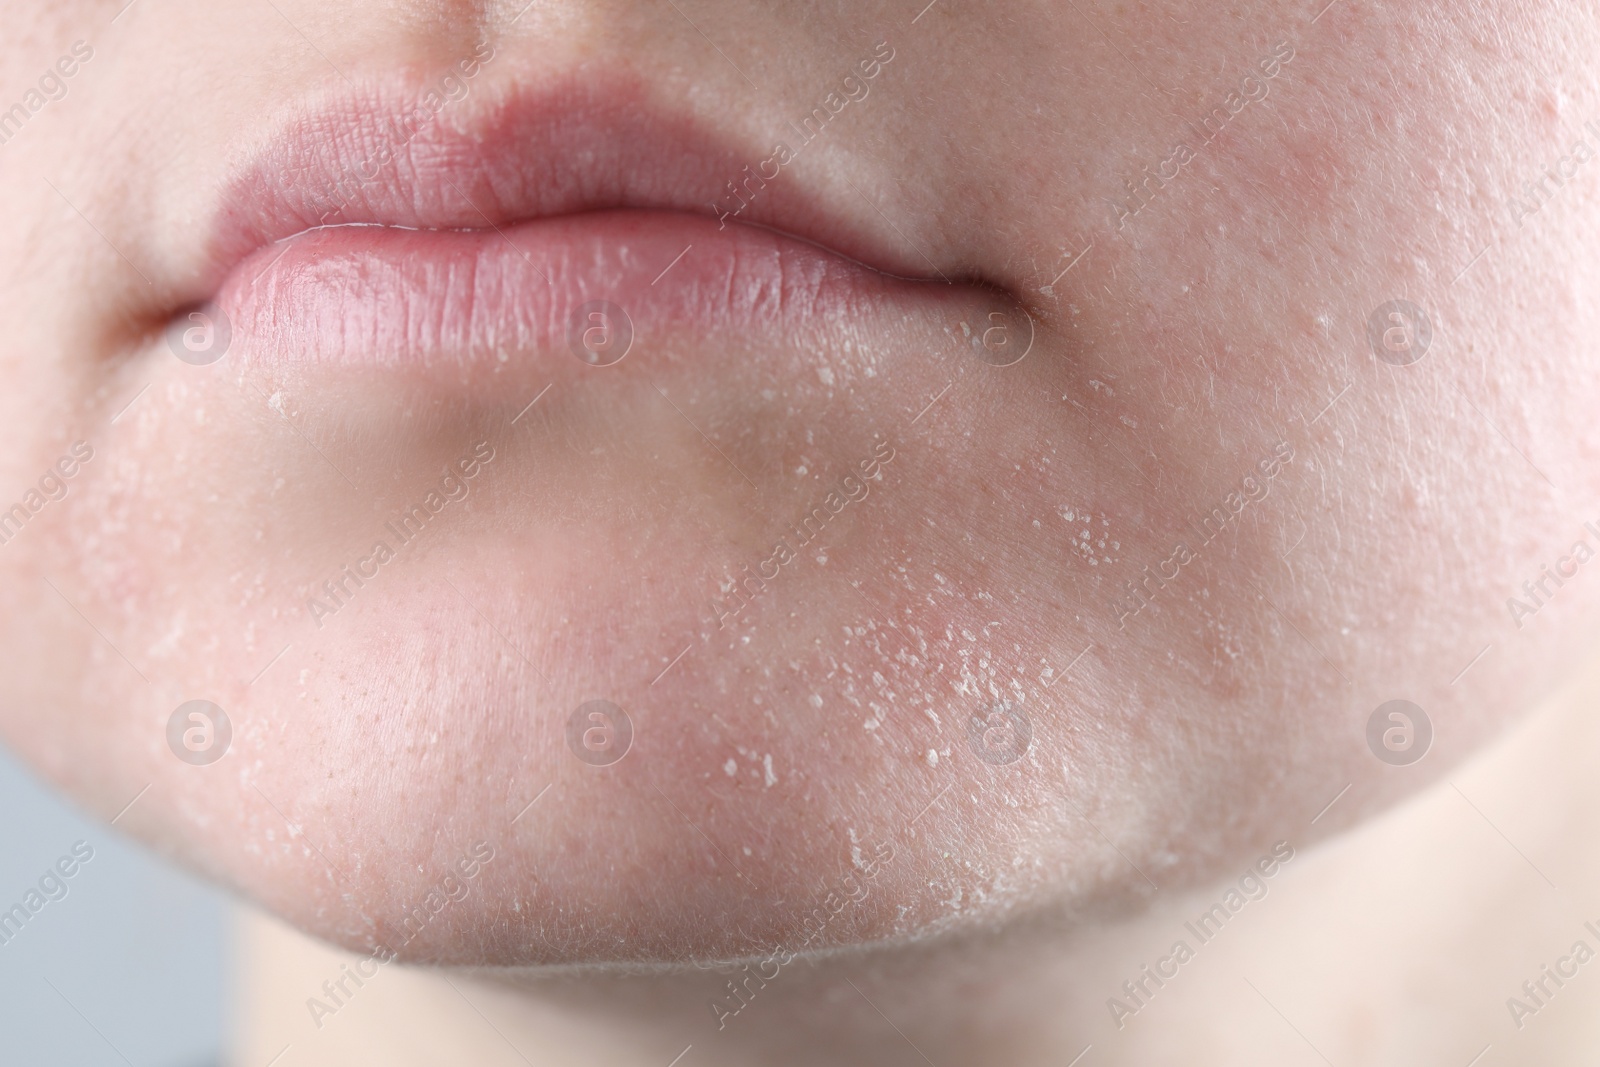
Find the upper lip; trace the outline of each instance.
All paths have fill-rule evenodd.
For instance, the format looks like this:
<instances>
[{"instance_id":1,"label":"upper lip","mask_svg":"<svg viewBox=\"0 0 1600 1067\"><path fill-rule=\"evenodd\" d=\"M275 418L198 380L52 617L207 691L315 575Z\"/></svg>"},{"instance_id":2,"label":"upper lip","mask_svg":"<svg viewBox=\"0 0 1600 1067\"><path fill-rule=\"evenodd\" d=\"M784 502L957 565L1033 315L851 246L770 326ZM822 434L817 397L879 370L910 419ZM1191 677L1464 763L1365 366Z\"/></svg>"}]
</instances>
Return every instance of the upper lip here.
<instances>
[{"instance_id":1,"label":"upper lip","mask_svg":"<svg viewBox=\"0 0 1600 1067\"><path fill-rule=\"evenodd\" d=\"M369 224L418 229L495 229L520 221L615 208L651 208L713 216L740 203L730 192L772 156L773 145L755 146L659 104L643 80L610 70L601 78L570 72L540 82L493 86L486 71L466 96L408 130L406 116L416 114L420 93L413 87L370 87L293 114L230 182L208 248L201 286L214 292L224 274L252 253L296 234L330 225ZM851 225L847 214L829 210L790 165L771 180L746 185L756 193L738 213L738 222L756 223L803 239L888 274L911 278L945 274L902 241L882 238L872 226Z\"/></svg>"}]
</instances>

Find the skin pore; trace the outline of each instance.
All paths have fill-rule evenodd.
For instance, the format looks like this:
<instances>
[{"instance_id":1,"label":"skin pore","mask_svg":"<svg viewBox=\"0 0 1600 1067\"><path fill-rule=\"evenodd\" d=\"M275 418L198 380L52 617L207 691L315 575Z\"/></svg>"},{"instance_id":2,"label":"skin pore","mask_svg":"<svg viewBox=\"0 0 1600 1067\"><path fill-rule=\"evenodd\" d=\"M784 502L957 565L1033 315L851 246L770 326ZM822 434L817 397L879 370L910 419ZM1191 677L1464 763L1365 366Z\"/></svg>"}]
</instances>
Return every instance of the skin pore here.
<instances>
[{"instance_id":1,"label":"skin pore","mask_svg":"<svg viewBox=\"0 0 1600 1067\"><path fill-rule=\"evenodd\" d=\"M717 1062L1064 1063L1093 1043L1092 1062L1393 1062L1488 1053L1554 1063L1581 978L1513 1026L1504 1001L1596 918L1587 859L1552 864L1587 829L1582 688L1600 586L1574 547L1597 521L1595 329L1600 108L1593 17L1549 0L1450 12L1413 4L911 4L138 2L8 10L0 178L5 195L0 504L24 509L0 548L0 726L8 743L91 810L131 832L359 962L380 947L450 972L380 968L396 1015L369 1017L347 981L331 1019L307 1007L341 966L279 933L261 932L262 996L289 1009L251 1049L334 1063L402 1018L453 1047L485 1039L478 1004L529 1050L548 1042L595 1062ZM1426 759L1396 767L1367 743L1373 710L1403 698L1433 724ZM191 699L224 708L231 737L215 763L185 759L168 726ZM590 302L617 304L636 327L624 358L584 359ZM1172 941L1254 869L1219 940L1174 964ZM214 362L174 356L196 307L228 318L227 350ZM1517 923L1548 891L1581 917L1535 937ZM1549 793L1516 830L1490 799L1528 781ZM595 759L586 730L614 737L626 712L626 756ZM1394 959L1379 982L1351 945Z\"/></svg>"}]
</instances>

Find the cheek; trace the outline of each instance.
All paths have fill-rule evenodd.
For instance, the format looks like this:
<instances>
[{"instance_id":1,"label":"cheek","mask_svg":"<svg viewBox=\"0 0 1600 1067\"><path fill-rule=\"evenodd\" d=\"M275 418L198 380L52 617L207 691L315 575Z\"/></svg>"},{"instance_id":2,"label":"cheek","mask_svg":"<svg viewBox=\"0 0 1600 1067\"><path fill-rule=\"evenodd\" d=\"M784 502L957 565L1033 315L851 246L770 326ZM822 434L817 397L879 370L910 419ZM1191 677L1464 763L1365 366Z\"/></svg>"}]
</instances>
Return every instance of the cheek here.
<instances>
[{"instance_id":1,"label":"cheek","mask_svg":"<svg viewBox=\"0 0 1600 1067\"><path fill-rule=\"evenodd\" d=\"M1600 278L1595 270L1600 220L1593 197L1576 196L1517 230L1500 197L1570 150L1570 124L1539 121L1488 131L1448 78L1426 79L1403 104L1330 54L1304 49L1271 84L1269 100L1251 104L1119 233L1093 212L1080 217L1094 250L1054 287L1072 314L1086 378L1103 384L1071 395L1073 410L1118 445L1105 463L1131 487L1100 502L1122 521L1123 558L1071 603L1087 627L1110 595L1141 605L1131 588L1183 538L1197 555L1117 632L1104 634L1070 677L1099 696L1115 692L1146 716L1128 743L1180 766L1192 798L1213 797L1207 819L1227 817L1230 773L1270 782L1286 812L1355 781L1375 797L1399 795L1442 771L1534 700L1527 678L1565 679L1600 623L1600 582L1580 574L1520 632L1507 614L1506 598L1568 548L1600 486L1600 437L1590 413L1600 401L1589 341L1600 329ZM1456 728L1436 734L1434 754L1402 784L1366 747L1366 720L1381 703L1403 695ZM1369 324L1375 310L1394 299L1417 303L1432 325L1431 347L1416 363L1400 367L1377 356ZM1190 531L1248 473L1269 489L1210 543ZM1180 789L1153 782L1149 809L1182 824ZM1289 781L1284 768L1303 745L1328 753L1326 766ZM1269 482L1256 465L1282 437L1297 453ZM1104 699L1092 715L1116 723L1115 701ZM1188 725L1163 712L1163 705L1192 708ZM1588 100L1572 114L1600 114L1600 100Z\"/></svg>"}]
</instances>

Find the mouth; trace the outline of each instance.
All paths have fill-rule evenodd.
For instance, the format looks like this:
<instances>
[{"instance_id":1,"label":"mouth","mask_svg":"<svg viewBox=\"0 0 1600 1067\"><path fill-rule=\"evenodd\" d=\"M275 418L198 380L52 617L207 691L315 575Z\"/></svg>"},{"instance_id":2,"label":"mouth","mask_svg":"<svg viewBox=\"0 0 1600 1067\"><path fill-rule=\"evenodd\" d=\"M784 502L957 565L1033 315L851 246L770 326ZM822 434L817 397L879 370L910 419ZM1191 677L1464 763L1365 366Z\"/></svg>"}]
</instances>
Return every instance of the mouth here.
<instances>
[{"instance_id":1,"label":"mouth","mask_svg":"<svg viewBox=\"0 0 1600 1067\"><path fill-rule=\"evenodd\" d=\"M967 609L901 583L912 562L956 576L993 566L997 552L941 547L946 513L989 508L964 473L987 460L937 458L980 439L998 455L1023 455L1032 420L994 417L1037 401L1040 359L1011 374L1033 326L1009 296L944 264L916 272L917 251L875 238L871 207L819 197L825 147L811 144L774 173L773 150L724 138L611 73L496 90L488 80L418 130L406 128L416 90L345 98L283 126L227 188L200 293L227 322L229 373L189 375L174 393L243 416L205 420L207 446L255 458L229 492L272 504L268 520L247 509L208 511L227 572L260 567L307 666L267 681L349 710L347 742L397 761L395 803L461 782L446 763L491 781L552 781L573 811L625 810L637 828L594 865L568 824L508 829L487 801L462 816L491 840L518 833L519 871L535 871L545 903L522 914L578 916L572 937L529 933L525 948L487 951L511 962L674 957L674 941L726 955L721 915L744 917L782 938L790 917L761 903L799 867L852 861L836 834L809 836L804 858L753 849L783 827L827 824L831 797L861 792L860 775L899 776L910 752L925 771L934 728L907 722L908 748L862 745L859 717L821 704L835 672L927 693L933 677L913 647L889 665L877 658L879 610L890 626L934 635L964 628ZM571 738L572 711L599 699L629 715L635 755L598 775ZM736 883L703 886L705 844L677 813L707 803L718 808L705 830L718 853L749 858ZM447 514L440 475L471 453L493 466ZM415 870L434 835L399 836L378 878ZM662 916L648 944L615 933L643 913ZM658 884L697 887L687 911L654 896ZM390 685L397 658L428 664L400 690ZM303 896L270 903L316 928ZM260 521L283 553L258 563ZM442 725L425 744L411 701ZM520 900L532 874L493 892ZM849 753L815 772L817 750ZM451 752L443 763L414 761L419 750ZM737 178L744 206L733 216L728 185ZM738 776L728 761L757 743Z\"/></svg>"},{"instance_id":2,"label":"mouth","mask_svg":"<svg viewBox=\"0 0 1600 1067\"><path fill-rule=\"evenodd\" d=\"M768 903L793 874L853 863L853 842L892 838L926 802L919 777L960 758L962 731L920 711L894 717L897 740L876 732L897 700L944 709L960 635L991 626L993 603L955 590L988 588L1010 566L1034 567L1002 500L1048 474L1035 413L1060 394L1067 361L1034 357L1017 372L1034 324L1005 290L884 235L907 225L893 175L850 157L847 130L826 126L808 143L739 141L608 68L497 82L491 58L462 97L418 124L419 81L347 95L290 116L229 179L184 299L209 304L228 324L215 375L161 363L174 385L151 396L175 417L149 419L175 448L241 456L225 490L239 506L213 507L186 482L169 495L198 502L181 542L209 546L184 580L219 628L237 612L232 575L248 573L300 667L267 674L249 697L257 715L293 726L263 748L284 775L317 774L265 792L319 791L349 768L391 764L364 807L447 812L451 828L506 843L518 873L480 899L531 901L486 958L521 962L727 954L741 923L783 941L791 917ZM490 791L556 782L552 799L573 812L623 811L628 830L598 849L579 822L508 825ZM633 756L601 771L575 746L572 714L598 699L629 714ZM374 888L421 869L437 837L399 830L367 867ZM148 560L127 555L115 571L153 615L167 609ZM314 929L328 929L320 899L287 888L268 903ZM457 499L441 476L471 456L493 464ZM326 748L299 749L322 725L300 715L314 705L342 710ZM887 936L902 912L885 911L832 938ZM862 192L833 200L818 192L846 171ZM739 857L735 881L704 878L720 855ZM860 818L836 815L874 792L891 799ZM341 786L333 823L361 826ZM536 928L560 915L571 935Z\"/></svg>"},{"instance_id":3,"label":"mouth","mask_svg":"<svg viewBox=\"0 0 1600 1067\"><path fill-rule=\"evenodd\" d=\"M708 338L769 340L786 350L846 344L865 322L900 330L916 319L920 341L976 346L991 322L1019 320L1021 306L1003 291L852 222L852 211L874 209L868 201L837 211L812 191L805 168L827 130L792 127L770 146L739 141L660 105L644 84L611 74L602 80L578 72L495 91L487 84L432 112L439 98L413 89L356 93L289 120L230 184L209 247L211 303L230 324L235 351L249 364L325 363L457 379L463 367L503 368L554 353L569 373L619 362L632 351L676 351Z\"/></svg>"}]
</instances>

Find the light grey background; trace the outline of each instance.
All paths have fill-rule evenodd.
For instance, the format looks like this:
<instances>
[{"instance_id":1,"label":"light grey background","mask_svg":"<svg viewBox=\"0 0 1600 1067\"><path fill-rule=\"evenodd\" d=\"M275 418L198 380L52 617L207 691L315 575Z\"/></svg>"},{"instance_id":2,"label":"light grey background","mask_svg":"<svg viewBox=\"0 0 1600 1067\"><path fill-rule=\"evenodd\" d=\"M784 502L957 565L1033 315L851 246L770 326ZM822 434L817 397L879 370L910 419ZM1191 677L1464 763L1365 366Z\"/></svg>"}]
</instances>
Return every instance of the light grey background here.
<instances>
[{"instance_id":1,"label":"light grey background","mask_svg":"<svg viewBox=\"0 0 1600 1067\"><path fill-rule=\"evenodd\" d=\"M0 951L0 1063L33 1067L212 1067L222 1062L229 972L226 898L164 863L113 829L82 817L0 745L0 912L11 908L78 840L88 841L95 854L70 880L68 895L45 905Z\"/></svg>"}]
</instances>

